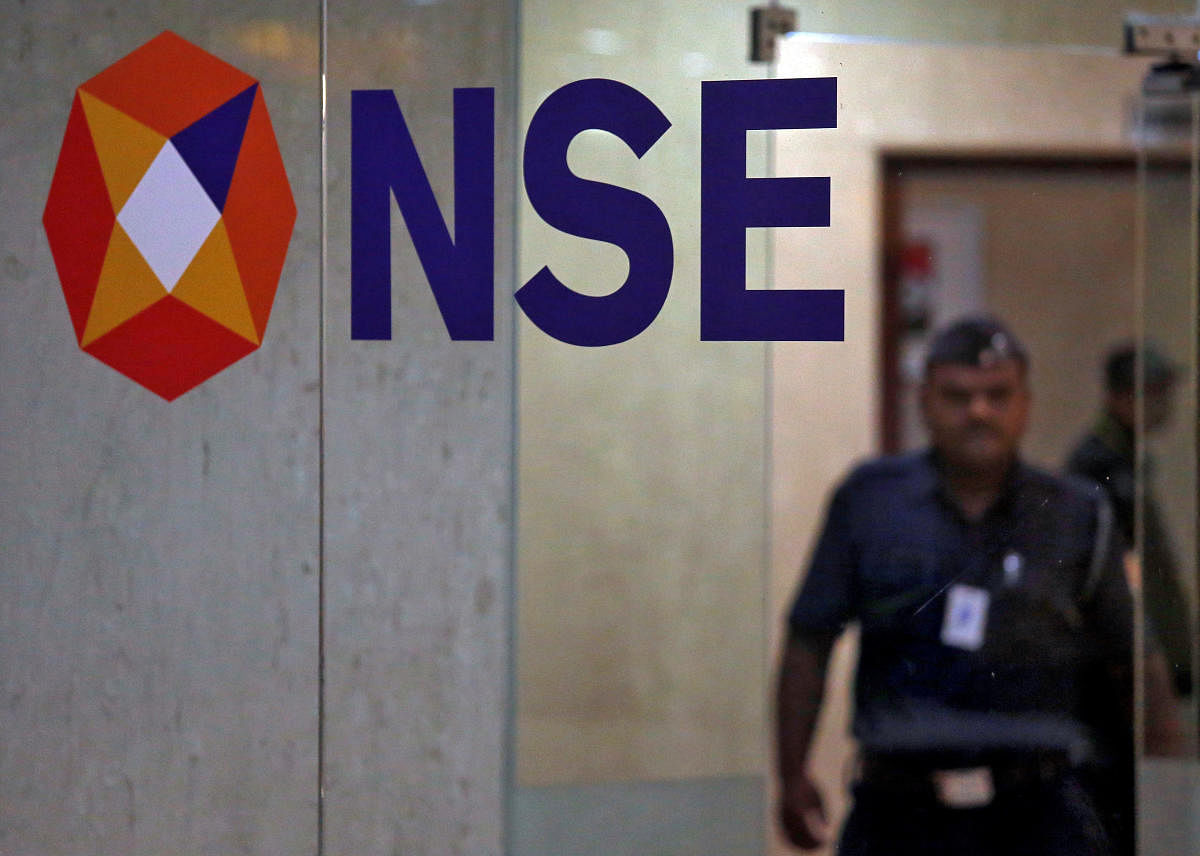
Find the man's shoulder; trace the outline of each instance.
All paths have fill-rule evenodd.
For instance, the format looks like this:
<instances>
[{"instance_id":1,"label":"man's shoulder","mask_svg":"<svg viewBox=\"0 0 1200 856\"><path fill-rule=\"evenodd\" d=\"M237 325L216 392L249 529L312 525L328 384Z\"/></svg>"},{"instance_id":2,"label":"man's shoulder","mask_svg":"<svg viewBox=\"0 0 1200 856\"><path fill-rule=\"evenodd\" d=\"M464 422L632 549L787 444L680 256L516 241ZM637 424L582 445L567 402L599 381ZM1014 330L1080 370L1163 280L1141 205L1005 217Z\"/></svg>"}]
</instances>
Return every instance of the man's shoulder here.
<instances>
[{"instance_id":1,"label":"man's shoulder","mask_svg":"<svg viewBox=\"0 0 1200 856\"><path fill-rule=\"evenodd\" d=\"M1114 470L1130 466L1132 462L1094 431L1090 431L1081 437L1069 456L1067 462L1067 470L1093 478L1111 474Z\"/></svg>"},{"instance_id":2,"label":"man's shoulder","mask_svg":"<svg viewBox=\"0 0 1200 856\"><path fill-rule=\"evenodd\" d=\"M924 484L932 481L937 476L928 452L914 452L880 456L858 462L850 470L841 483L840 488L844 492L870 491L874 489L894 489L902 484Z\"/></svg>"}]
</instances>

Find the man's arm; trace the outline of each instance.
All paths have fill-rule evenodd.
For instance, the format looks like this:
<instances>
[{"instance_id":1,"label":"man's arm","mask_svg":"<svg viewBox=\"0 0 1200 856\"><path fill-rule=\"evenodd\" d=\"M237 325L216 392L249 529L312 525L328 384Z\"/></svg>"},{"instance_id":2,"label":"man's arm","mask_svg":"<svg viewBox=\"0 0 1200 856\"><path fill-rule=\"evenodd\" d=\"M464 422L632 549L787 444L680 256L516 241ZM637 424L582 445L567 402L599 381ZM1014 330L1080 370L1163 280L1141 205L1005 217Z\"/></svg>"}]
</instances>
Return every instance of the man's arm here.
<instances>
[{"instance_id":1,"label":"man's arm","mask_svg":"<svg viewBox=\"0 0 1200 856\"><path fill-rule=\"evenodd\" d=\"M1194 747L1186 736L1179 714L1179 705L1174 694L1166 660L1161 650L1153 646L1147 646L1143 669L1144 746L1146 755L1154 757L1191 757L1194 753Z\"/></svg>"},{"instance_id":2,"label":"man's arm","mask_svg":"<svg viewBox=\"0 0 1200 856\"><path fill-rule=\"evenodd\" d=\"M1179 704L1173 689L1173 683L1167 661L1155 638L1153 628L1143 628L1144 639L1142 703L1143 707L1144 749L1146 754L1153 757L1187 757L1194 753L1194 746L1185 733L1179 714ZM1124 555L1124 567L1128 585L1135 599L1142 596L1142 573L1140 558L1132 551ZM1132 681L1132 671L1128 680ZM1130 688L1131 699L1134 693Z\"/></svg>"},{"instance_id":3,"label":"man's arm","mask_svg":"<svg viewBox=\"0 0 1200 856\"><path fill-rule=\"evenodd\" d=\"M856 613L855 573L857 562L852 510L853 474L834 493L802 586L788 616L787 629L788 637L781 659L777 691L776 724L778 770L780 779L779 818L790 843L805 850L821 846L829 836L821 796L808 774L809 753L824 694L827 669L833 642Z\"/></svg>"},{"instance_id":4,"label":"man's arm","mask_svg":"<svg viewBox=\"0 0 1200 856\"><path fill-rule=\"evenodd\" d=\"M776 714L778 766L780 779L780 821L789 841L800 849L813 849L825 843L828 832L821 795L808 774L807 767L809 752L824 694L825 679L833 641L833 636L802 635L793 632L789 636L780 662Z\"/></svg>"}]
</instances>

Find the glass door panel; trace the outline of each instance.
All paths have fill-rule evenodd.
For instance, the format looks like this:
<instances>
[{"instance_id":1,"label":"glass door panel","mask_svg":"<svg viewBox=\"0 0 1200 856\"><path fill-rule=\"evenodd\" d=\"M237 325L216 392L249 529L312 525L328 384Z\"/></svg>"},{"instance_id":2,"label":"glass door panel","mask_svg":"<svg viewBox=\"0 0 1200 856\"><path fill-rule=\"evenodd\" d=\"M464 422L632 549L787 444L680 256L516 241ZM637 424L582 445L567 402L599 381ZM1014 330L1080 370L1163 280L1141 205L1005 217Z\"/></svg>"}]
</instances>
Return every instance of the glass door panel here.
<instances>
[{"instance_id":1,"label":"glass door panel","mask_svg":"<svg viewBox=\"0 0 1200 856\"><path fill-rule=\"evenodd\" d=\"M1138 733L1141 753L1139 807L1141 852L1149 856L1194 851L1200 839L1196 808L1200 803L1196 758L1197 714L1196 696L1197 464L1197 155L1196 133L1200 102L1176 73L1161 70L1150 75L1141 102L1138 130L1140 302L1139 343L1132 375L1136 389L1137 457L1137 582L1139 638L1142 648L1138 687ZM1175 82L1178 91L1160 91Z\"/></svg>"}]
</instances>

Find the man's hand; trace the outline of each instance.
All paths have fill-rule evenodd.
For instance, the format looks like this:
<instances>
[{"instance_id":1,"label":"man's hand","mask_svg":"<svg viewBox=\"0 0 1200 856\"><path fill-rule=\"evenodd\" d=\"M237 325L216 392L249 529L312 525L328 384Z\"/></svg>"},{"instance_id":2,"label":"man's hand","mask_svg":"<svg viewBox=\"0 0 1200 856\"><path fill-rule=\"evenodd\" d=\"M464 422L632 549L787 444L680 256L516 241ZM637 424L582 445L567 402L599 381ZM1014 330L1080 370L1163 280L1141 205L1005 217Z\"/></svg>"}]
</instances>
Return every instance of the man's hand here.
<instances>
[{"instance_id":1,"label":"man's hand","mask_svg":"<svg viewBox=\"0 0 1200 856\"><path fill-rule=\"evenodd\" d=\"M815 849L825 844L829 837L828 823L825 814L821 794L808 776L803 774L781 783L780 806L780 822L788 840L794 846L804 850Z\"/></svg>"},{"instance_id":2,"label":"man's hand","mask_svg":"<svg viewBox=\"0 0 1200 856\"><path fill-rule=\"evenodd\" d=\"M809 850L822 846L830 838L821 795L807 773L807 759L824 692L825 677L834 636L803 636L793 633L788 640L781 659L777 699L777 742L780 789L779 819L788 840L796 847Z\"/></svg>"}]
</instances>

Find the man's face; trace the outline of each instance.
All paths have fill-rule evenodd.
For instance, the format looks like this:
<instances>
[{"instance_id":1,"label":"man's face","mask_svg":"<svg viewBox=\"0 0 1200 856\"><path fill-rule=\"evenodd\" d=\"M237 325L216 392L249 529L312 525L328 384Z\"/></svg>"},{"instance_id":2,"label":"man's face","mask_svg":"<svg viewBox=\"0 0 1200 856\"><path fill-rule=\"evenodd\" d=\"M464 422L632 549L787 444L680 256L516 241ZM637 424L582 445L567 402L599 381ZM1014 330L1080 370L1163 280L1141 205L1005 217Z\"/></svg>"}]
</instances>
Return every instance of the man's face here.
<instances>
[{"instance_id":1,"label":"man's face","mask_svg":"<svg viewBox=\"0 0 1200 856\"><path fill-rule=\"evenodd\" d=\"M921 391L922 414L933 446L949 465L970 472L986 472L1007 466L1015 456L1026 427L1030 398L1024 370L1016 360L1004 359L986 367L942 363L931 368Z\"/></svg>"},{"instance_id":2,"label":"man's face","mask_svg":"<svg viewBox=\"0 0 1200 856\"><path fill-rule=\"evenodd\" d=\"M1165 426L1172 418L1174 388L1170 381L1146 384L1144 394L1141 427L1147 434L1154 433ZM1134 390L1109 391L1107 398L1107 408L1120 424L1132 431L1139 427L1138 418L1137 396Z\"/></svg>"},{"instance_id":3,"label":"man's face","mask_svg":"<svg viewBox=\"0 0 1200 856\"><path fill-rule=\"evenodd\" d=\"M1173 383L1168 382L1149 383L1145 386L1144 397L1144 427L1147 432L1154 432L1165 426L1170 421L1173 410Z\"/></svg>"}]
</instances>

